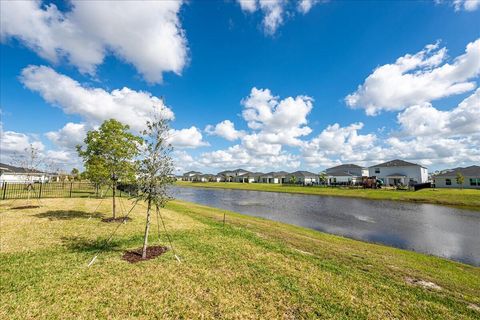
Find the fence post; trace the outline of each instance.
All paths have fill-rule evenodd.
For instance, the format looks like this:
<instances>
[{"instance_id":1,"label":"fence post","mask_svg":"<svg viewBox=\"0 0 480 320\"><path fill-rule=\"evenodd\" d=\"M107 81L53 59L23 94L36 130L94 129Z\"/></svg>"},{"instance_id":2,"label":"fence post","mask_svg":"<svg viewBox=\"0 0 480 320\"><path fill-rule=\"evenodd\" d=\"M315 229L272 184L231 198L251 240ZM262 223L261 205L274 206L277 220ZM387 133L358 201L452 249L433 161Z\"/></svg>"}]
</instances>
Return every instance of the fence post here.
<instances>
[{"instance_id":1,"label":"fence post","mask_svg":"<svg viewBox=\"0 0 480 320\"><path fill-rule=\"evenodd\" d=\"M72 188L73 182L71 182L70 187L70 192L69 190L70 196L71 199L72 195Z\"/></svg>"},{"instance_id":2,"label":"fence post","mask_svg":"<svg viewBox=\"0 0 480 320\"><path fill-rule=\"evenodd\" d=\"M4 181L3 196L3 200L7 199L6 198L6 195L7 183L8 182Z\"/></svg>"},{"instance_id":3,"label":"fence post","mask_svg":"<svg viewBox=\"0 0 480 320\"><path fill-rule=\"evenodd\" d=\"M40 183L40 186L38 198L40 199L41 198L42 188L43 183Z\"/></svg>"}]
</instances>

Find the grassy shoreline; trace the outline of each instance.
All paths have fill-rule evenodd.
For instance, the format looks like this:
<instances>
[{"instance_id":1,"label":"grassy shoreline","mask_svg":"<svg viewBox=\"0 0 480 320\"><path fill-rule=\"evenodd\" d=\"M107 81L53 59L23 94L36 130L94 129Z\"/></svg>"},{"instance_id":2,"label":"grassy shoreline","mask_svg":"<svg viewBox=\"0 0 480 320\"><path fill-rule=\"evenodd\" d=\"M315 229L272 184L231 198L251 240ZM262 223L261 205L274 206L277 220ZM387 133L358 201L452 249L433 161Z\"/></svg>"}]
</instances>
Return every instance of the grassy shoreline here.
<instances>
[{"instance_id":1,"label":"grassy shoreline","mask_svg":"<svg viewBox=\"0 0 480 320\"><path fill-rule=\"evenodd\" d=\"M480 190L464 189L425 189L417 191L403 191L380 189L355 189L323 187L300 186L256 183L236 183L210 182L204 183L177 181L175 185L189 187L216 188L248 190L271 192L293 193L315 195L329 196L350 197L375 200L383 200L402 201L443 205L478 211L480 211Z\"/></svg>"},{"instance_id":2,"label":"grassy shoreline","mask_svg":"<svg viewBox=\"0 0 480 320\"><path fill-rule=\"evenodd\" d=\"M110 246L103 242L116 226L100 222L101 218L109 215L110 205L104 202L98 214L90 214L101 200L95 199L43 199L41 208L13 211L0 201L0 318L160 318L242 318L408 319L474 319L480 317L480 268L417 253L326 234L307 229L185 202L173 201L162 211L170 235L182 263L177 262L170 251L156 259L131 265L119 258L124 251L141 246L145 211L144 206L137 206L132 214L132 221L122 226ZM150 240L152 244L167 244L166 234L162 231L158 240L154 223ZM90 268L85 267L98 250L102 250L95 264ZM222 225L223 213L227 218L227 224Z\"/></svg>"}]
</instances>

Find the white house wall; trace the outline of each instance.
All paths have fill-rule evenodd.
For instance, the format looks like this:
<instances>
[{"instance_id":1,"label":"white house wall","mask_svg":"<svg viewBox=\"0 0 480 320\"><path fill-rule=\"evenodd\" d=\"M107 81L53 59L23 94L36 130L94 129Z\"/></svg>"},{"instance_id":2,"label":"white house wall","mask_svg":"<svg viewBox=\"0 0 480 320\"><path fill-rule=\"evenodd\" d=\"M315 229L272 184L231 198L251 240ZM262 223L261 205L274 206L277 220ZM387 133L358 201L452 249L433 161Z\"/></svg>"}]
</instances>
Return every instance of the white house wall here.
<instances>
[{"instance_id":1,"label":"white house wall","mask_svg":"<svg viewBox=\"0 0 480 320\"><path fill-rule=\"evenodd\" d=\"M362 181L361 177L347 176L327 176L327 177L329 184L342 183L348 183L350 182L355 183L360 182Z\"/></svg>"},{"instance_id":2,"label":"white house wall","mask_svg":"<svg viewBox=\"0 0 480 320\"><path fill-rule=\"evenodd\" d=\"M405 180L405 184L409 183L410 179L412 179L418 183L422 183L427 182L428 178L428 170L419 166L396 166L394 167L369 167L369 176L375 176L379 179L382 179L387 184L387 176L398 174L406 176ZM380 169L380 173L376 173L375 170L378 168Z\"/></svg>"},{"instance_id":3,"label":"white house wall","mask_svg":"<svg viewBox=\"0 0 480 320\"><path fill-rule=\"evenodd\" d=\"M5 173L0 176L0 182L15 183L22 183L30 181L31 182L45 182L49 180L46 176L42 175L41 176L37 175L31 176L19 174L13 174Z\"/></svg>"}]
</instances>

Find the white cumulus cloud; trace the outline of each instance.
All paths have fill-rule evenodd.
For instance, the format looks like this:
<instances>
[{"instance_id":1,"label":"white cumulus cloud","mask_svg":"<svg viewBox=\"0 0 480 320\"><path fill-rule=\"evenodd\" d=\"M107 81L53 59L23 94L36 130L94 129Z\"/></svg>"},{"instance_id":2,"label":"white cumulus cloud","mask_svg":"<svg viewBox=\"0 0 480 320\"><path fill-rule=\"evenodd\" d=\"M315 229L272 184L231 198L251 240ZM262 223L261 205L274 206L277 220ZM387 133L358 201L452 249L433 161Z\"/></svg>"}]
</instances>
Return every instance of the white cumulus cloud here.
<instances>
[{"instance_id":1,"label":"white cumulus cloud","mask_svg":"<svg viewBox=\"0 0 480 320\"><path fill-rule=\"evenodd\" d=\"M213 126L214 125L207 125L205 129L206 132L211 135L215 135L223 138L227 140L232 141L236 140L244 136L246 132L242 131L236 130L232 121L228 120L225 120Z\"/></svg>"},{"instance_id":2,"label":"white cumulus cloud","mask_svg":"<svg viewBox=\"0 0 480 320\"><path fill-rule=\"evenodd\" d=\"M474 11L480 8L480 0L454 0L453 3L453 5L455 9L455 11L465 10L466 11Z\"/></svg>"},{"instance_id":3,"label":"white cumulus cloud","mask_svg":"<svg viewBox=\"0 0 480 320\"><path fill-rule=\"evenodd\" d=\"M257 0L237 0L242 10L245 11L252 13L256 11L257 9Z\"/></svg>"},{"instance_id":4,"label":"white cumulus cloud","mask_svg":"<svg viewBox=\"0 0 480 320\"><path fill-rule=\"evenodd\" d=\"M258 89L254 87L251 91L249 96L242 100L244 107L242 115L249 128L258 132L258 139L263 142L275 144L283 144L293 146L297 146L302 143L299 138L307 135L311 133L311 128L307 126L307 117L313 107L313 98L306 96L287 97L281 100L277 96L273 96L269 89Z\"/></svg>"},{"instance_id":5,"label":"white cumulus cloud","mask_svg":"<svg viewBox=\"0 0 480 320\"><path fill-rule=\"evenodd\" d=\"M174 129L170 130L169 138L169 142L175 147L182 148L195 148L203 146L208 146L209 144L203 140L203 137L199 129L194 126L193 127L178 130Z\"/></svg>"},{"instance_id":6,"label":"white cumulus cloud","mask_svg":"<svg viewBox=\"0 0 480 320\"><path fill-rule=\"evenodd\" d=\"M78 157L67 150L49 150L36 135L12 131L4 131L0 124L0 162L10 164L17 166L28 166L33 165L35 169L50 171L54 171L58 169L76 165L78 166ZM31 163L31 159L29 155L30 147L34 148L36 151L36 157L33 164Z\"/></svg>"},{"instance_id":7,"label":"white cumulus cloud","mask_svg":"<svg viewBox=\"0 0 480 320\"><path fill-rule=\"evenodd\" d=\"M321 2L325 2L329 0L299 0L297 6L297 10L303 14L305 14L309 12L312 8L312 7Z\"/></svg>"},{"instance_id":8,"label":"white cumulus cloud","mask_svg":"<svg viewBox=\"0 0 480 320\"><path fill-rule=\"evenodd\" d=\"M473 94L465 99L455 108L449 111L442 111L435 108L429 102L422 105L416 105L408 108L396 116L405 134L412 136L421 136L444 135L454 136L463 135L480 135L480 89L477 89Z\"/></svg>"},{"instance_id":9,"label":"white cumulus cloud","mask_svg":"<svg viewBox=\"0 0 480 320\"><path fill-rule=\"evenodd\" d=\"M97 125L106 120L113 118L123 123L130 125L131 128L138 131L144 128L146 121L150 119L155 107L167 119L173 119L175 114L165 105L162 99L154 96L151 93L143 91L136 91L125 87L121 89L115 89L109 92L101 88L92 88L83 86L78 82L67 76L58 73L49 67L43 66L29 66L22 70L20 79L25 86L31 90L39 93L46 102L59 106L65 113L79 115L92 125Z\"/></svg>"},{"instance_id":10,"label":"white cumulus cloud","mask_svg":"<svg viewBox=\"0 0 480 320\"><path fill-rule=\"evenodd\" d=\"M293 17L296 10L302 14L308 13L312 7L319 3L327 1L313 0L302 0L298 2L290 2L287 0L237 0L242 10L243 11L250 14L260 11L263 16L262 22L263 30L266 35L274 35L280 26L284 24L286 17Z\"/></svg>"},{"instance_id":11,"label":"white cumulus cloud","mask_svg":"<svg viewBox=\"0 0 480 320\"><path fill-rule=\"evenodd\" d=\"M284 152L274 155L257 155L253 154L248 150L240 145L235 145L223 150L218 150L201 154L198 160L198 165L204 166L209 168L224 169L231 169L240 167L246 169L254 171L262 170L267 171L284 168L290 168L292 169L300 167L300 161L298 156L290 153Z\"/></svg>"},{"instance_id":12,"label":"white cumulus cloud","mask_svg":"<svg viewBox=\"0 0 480 320\"><path fill-rule=\"evenodd\" d=\"M12 37L17 39L40 56L54 63L66 60L84 73L95 74L96 67L101 64L107 54L112 54L119 59L133 65L142 76L150 83L160 83L164 72L173 72L179 75L188 61L187 41L178 16L183 1L88 1L72 0L70 12L62 12L52 3L44 6L40 0L35 1L2 1L0 13L1 21L0 35L3 42Z\"/></svg>"},{"instance_id":13,"label":"white cumulus cloud","mask_svg":"<svg viewBox=\"0 0 480 320\"><path fill-rule=\"evenodd\" d=\"M337 163L346 163L358 161L362 162L367 161L371 157L375 158L375 152L378 152L379 150L375 143L377 139L376 135L371 133L367 134L360 134L359 132L365 125L360 122L343 127L337 123L327 126L320 134L309 141L302 147L302 153L305 161L311 165L321 165Z\"/></svg>"},{"instance_id":14,"label":"white cumulus cloud","mask_svg":"<svg viewBox=\"0 0 480 320\"><path fill-rule=\"evenodd\" d=\"M0 126L0 144L1 154L2 158L6 158L9 159L11 155L18 154L24 154L25 150L31 146L36 149L40 151L44 150L45 148L44 144L39 140L34 137L30 136L26 134L13 131L4 131Z\"/></svg>"},{"instance_id":15,"label":"white cumulus cloud","mask_svg":"<svg viewBox=\"0 0 480 320\"><path fill-rule=\"evenodd\" d=\"M76 145L82 144L86 136L87 130L87 126L82 123L75 123L69 122L62 128L60 130L48 132L44 135L56 145L63 148L75 148Z\"/></svg>"},{"instance_id":16,"label":"white cumulus cloud","mask_svg":"<svg viewBox=\"0 0 480 320\"><path fill-rule=\"evenodd\" d=\"M364 109L368 115L375 115L383 110L392 111L398 111L414 105L419 105L438 99L470 91L476 88L476 83L471 80L480 74L480 38L466 45L465 53L455 58L452 63L447 63L446 48L439 48L438 44L428 45L422 50L415 54L408 54L397 59L394 64L388 64L378 67L365 81L354 93L348 95L345 100L350 107Z\"/></svg>"}]
</instances>

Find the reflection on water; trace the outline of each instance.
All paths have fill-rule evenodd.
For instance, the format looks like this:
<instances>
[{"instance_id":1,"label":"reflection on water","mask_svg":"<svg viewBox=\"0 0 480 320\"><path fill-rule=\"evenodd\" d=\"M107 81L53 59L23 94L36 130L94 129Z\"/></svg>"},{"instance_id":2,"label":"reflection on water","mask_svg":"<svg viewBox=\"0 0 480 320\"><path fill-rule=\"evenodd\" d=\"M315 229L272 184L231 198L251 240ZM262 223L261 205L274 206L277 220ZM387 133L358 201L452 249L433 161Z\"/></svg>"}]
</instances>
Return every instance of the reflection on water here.
<instances>
[{"instance_id":1,"label":"reflection on water","mask_svg":"<svg viewBox=\"0 0 480 320\"><path fill-rule=\"evenodd\" d=\"M480 212L470 211L435 205L388 201L379 201L348 198L239 190L190 188L174 187L175 198L227 210L301 226L329 233L366 241L379 243L447 258L478 266L480 265Z\"/></svg>"}]
</instances>

